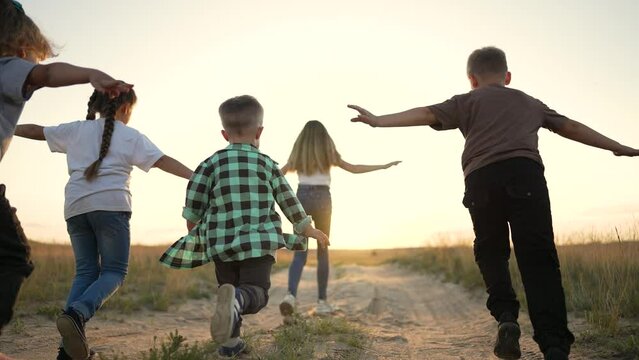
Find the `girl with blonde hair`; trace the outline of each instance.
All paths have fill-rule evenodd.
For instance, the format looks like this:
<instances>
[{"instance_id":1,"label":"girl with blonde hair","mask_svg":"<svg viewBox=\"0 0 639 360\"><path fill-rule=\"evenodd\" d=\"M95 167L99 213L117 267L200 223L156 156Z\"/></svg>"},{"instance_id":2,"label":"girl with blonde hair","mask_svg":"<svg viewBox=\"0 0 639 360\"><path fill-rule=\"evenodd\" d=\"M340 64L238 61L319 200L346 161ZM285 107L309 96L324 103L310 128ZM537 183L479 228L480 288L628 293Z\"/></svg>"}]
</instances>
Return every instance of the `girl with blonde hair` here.
<instances>
[{"instance_id":1,"label":"girl with blonde hair","mask_svg":"<svg viewBox=\"0 0 639 360\"><path fill-rule=\"evenodd\" d=\"M307 122L296 140L287 163L281 170L285 174L290 171L297 171L299 178L299 185L297 191L297 196L308 215L312 217L316 227L330 237L330 230L332 207L330 188L331 177L330 173L331 167L336 166L352 173L359 174L388 168L401 162L395 161L382 165L356 165L348 163L342 159L331 137L322 123L316 120ZM297 291L302 272L307 260L308 251L299 251L294 254L293 260L289 268L288 287L288 293L280 304L280 311L283 316L291 316L295 310ZM315 311L317 315L327 315L333 312L333 308L327 301L327 289L329 273L329 261L328 248L317 246L317 263L318 301Z\"/></svg>"}]
</instances>

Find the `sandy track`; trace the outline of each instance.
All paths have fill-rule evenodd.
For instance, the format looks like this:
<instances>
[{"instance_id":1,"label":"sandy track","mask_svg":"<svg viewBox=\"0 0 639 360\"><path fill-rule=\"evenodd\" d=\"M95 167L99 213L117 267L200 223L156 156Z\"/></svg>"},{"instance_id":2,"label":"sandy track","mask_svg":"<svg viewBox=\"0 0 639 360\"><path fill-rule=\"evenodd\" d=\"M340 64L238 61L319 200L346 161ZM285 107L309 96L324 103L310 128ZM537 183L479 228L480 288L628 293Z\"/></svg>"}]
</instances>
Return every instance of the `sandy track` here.
<instances>
[{"instance_id":1,"label":"sandy track","mask_svg":"<svg viewBox=\"0 0 639 360\"><path fill-rule=\"evenodd\" d=\"M493 359L492 351L496 324L485 309L483 295L471 294L455 284L442 283L434 277L410 273L392 266L362 267L356 265L333 268L329 285L329 300L341 309L337 314L362 327L370 336L370 346L363 355L362 359L453 359L476 360ZM164 313L147 311L125 316L106 311L89 322L87 332L92 348L104 354L120 353L132 358L140 357L138 353L152 347L154 335L161 339L176 329L190 341L209 339L208 320L213 306L212 301L193 300ZM0 339L0 351L19 359L55 359L58 337L53 321L41 316L31 316L20 319L25 326L18 330L10 325ZM277 305L286 292L286 270L272 276L271 302L260 314L245 317L244 326L247 331L270 330L282 324ZM317 294L314 268L307 268L300 284L298 309L302 312L309 312L313 309ZM522 316L522 359L542 359L536 344L531 339L531 327L527 317ZM580 348L575 348L570 359L593 359L580 353Z\"/></svg>"}]
</instances>

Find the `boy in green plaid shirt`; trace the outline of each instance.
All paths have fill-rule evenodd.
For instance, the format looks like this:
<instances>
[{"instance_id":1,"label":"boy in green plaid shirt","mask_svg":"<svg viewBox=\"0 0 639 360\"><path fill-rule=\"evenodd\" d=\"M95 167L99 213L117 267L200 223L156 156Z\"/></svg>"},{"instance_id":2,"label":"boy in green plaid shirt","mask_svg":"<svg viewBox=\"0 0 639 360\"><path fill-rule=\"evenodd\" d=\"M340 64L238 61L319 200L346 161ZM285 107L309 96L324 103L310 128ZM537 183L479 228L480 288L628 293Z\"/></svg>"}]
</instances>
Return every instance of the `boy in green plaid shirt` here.
<instances>
[{"instance_id":1,"label":"boy in green plaid shirt","mask_svg":"<svg viewBox=\"0 0 639 360\"><path fill-rule=\"evenodd\" d=\"M192 268L214 261L216 276L219 284L217 305L211 324L212 339L221 344L219 355L232 358L245 350L246 345L239 335L243 314L254 314L267 305L270 285L270 274L276 250L283 247L293 250L306 250L307 237L315 238L322 247L329 246L328 237L314 227L276 163L269 157L258 150L262 130L263 110L259 102L251 96L246 95L232 98L221 104L219 111L223 127L222 134L229 143L228 147L215 153L198 166L188 184L183 216L187 221L189 234L172 245L163 255L160 260L163 264L173 268ZM283 234L280 216L275 210L275 202L294 227L295 234Z\"/></svg>"}]
</instances>

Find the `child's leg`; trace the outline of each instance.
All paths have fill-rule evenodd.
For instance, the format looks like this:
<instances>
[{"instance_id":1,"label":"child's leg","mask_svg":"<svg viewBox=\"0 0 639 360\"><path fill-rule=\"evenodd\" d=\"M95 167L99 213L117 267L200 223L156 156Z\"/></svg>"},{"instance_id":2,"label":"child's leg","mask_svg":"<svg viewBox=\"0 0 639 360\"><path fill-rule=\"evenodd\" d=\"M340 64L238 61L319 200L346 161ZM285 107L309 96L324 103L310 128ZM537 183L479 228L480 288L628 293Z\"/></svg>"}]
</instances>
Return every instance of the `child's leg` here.
<instances>
[{"instance_id":1,"label":"child's leg","mask_svg":"<svg viewBox=\"0 0 639 360\"><path fill-rule=\"evenodd\" d=\"M29 276L33 269L33 265L30 260L30 248L19 221L17 217L15 208L12 208L5 196L5 186L0 183L0 285L0 327L0 333L3 326L7 324L11 319L15 302L22 283L24 279Z\"/></svg>"},{"instance_id":2,"label":"child's leg","mask_svg":"<svg viewBox=\"0 0 639 360\"><path fill-rule=\"evenodd\" d=\"M96 237L86 213L67 219L67 230L69 234L74 255L75 261L75 274L69 294L67 298L66 307L68 309L70 305L82 296L88 287L98 279L100 270L99 263L99 257Z\"/></svg>"},{"instance_id":3,"label":"child's leg","mask_svg":"<svg viewBox=\"0 0 639 360\"><path fill-rule=\"evenodd\" d=\"M270 288L270 275L272 266L275 260L272 256L268 255L267 256L239 261L224 262L220 261L215 261L215 267L216 277L219 285L228 284L235 286L235 298L237 299L239 308L239 315L246 314L254 314L267 305L269 297L267 292ZM241 315L229 337L233 338L239 337L242 320Z\"/></svg>"},{"instance_id":4,"label":"child's leg","mask_svg":"<svg viewBox=\"0 0 639 360\"><path fill-rule=\"evenodd\" d=\"M248 259L240 262L239 277L239 282L237 289L242 298L241 301L242 314L254 314L258 312L267 305L269 299L268 292L271 285L270 280L271 268L275 261L273 256L267 255L262 257Z\"/></svg>"},{"instance_id":5,"label":"child's leg","mask_svg":"<svg viewBox=\"0 0 639 360\"><path fill-rule=\"evenodd\" d=\"M327 290L330 271L329 260L329 251L328 247L324 248L317 247L317 272L318 294L318 299L323 300L327 300ZM328 236L330 236L331 214L330 204L327 210L317 211L312 215L316 228L322 231ZM330 202L330 196L328 200Z\"/></svg>"},{"instance_id":6,"label":"child's leg","mask_svg":"<svg viewBox=\"0 0 639 360\"><path fill-rule=\"evenodd\" d=\"M288 290L293 296L297 296L297 291L303 270L307 260L308 251L295 251L293 255L293 259L289 267L288 276Z\"/></svg>"},{"instance_id":7,"label":"child's leg","mask_svg":"<svg viewBox=\"0 0 639 360\"><path fill-rule=\"evenodd\" d=\"M558 347L568 353L575 338L567 327L567 316L558 258L554 242L549 196L542 168L534 163L517 166L512 185L508 187L511 204L511 225L514 248L527 297L529 313L534 330L534 338L543 352L550 347Z\"/></svg>"},{"instance_id":8,"label":"child's leg","mask_svg":"<svg viewBox=\"0 0 639 360\"><path fill-rule=\"evenodd\" d=\"M469 210L473 224L475 234L474 249L475 260L478 265L486 286L489 296L486 304L492 316L499 322L502 315L509 318L501 320L515 321L518 317L519 303L513 290L509 268L510 246L508 226L504 205L504 193L503 188L500 184L501 173L493 166L488 166L472 173L466 179L466 190L463 203Z\"/></svg>"},{"instance_id":9,"label":"child's leg","mask_svg":"<svg viewBox=\"0 0 639 360\"><path fill-rule=\"evenodd\" d=\"M83 223L70 225L70 233L88 238L90 236L86 229L91 229L95 237L95 248L86 244L80 244L79 241L74 241L74 253L81 255L82 259L75 259L77 263L87 268L86 281L93 275L92 264L98 264L98 255L91 254L96 250L99 255L99 276L76 297L71 300L68 306L79 312L86 320L90 319L105 301L121 286L127 273L130 244L129 219L131 214L127 212L97 211L85 214ZM82 288L87 284L83 281Z\"/></svg>"}]
</instances>

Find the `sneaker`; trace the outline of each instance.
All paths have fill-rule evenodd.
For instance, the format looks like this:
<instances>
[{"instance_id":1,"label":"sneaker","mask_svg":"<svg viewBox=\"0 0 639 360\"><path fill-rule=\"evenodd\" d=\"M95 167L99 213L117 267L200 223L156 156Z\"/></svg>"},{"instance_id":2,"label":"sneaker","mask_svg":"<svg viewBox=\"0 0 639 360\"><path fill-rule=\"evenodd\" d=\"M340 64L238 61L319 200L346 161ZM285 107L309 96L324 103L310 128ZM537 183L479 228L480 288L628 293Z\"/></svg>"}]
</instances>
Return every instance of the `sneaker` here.
<instances>
[{"instance_id":1,"label":"sneaker","mask_svg":"<svg viewBox=\"0 0 639 360\"><path fill-rule=\"evenodd\" d=\"M246 351L248 345L242 339L238 337L239 338L230 339L226 344L221 346L218 350L218 356L226 358L231 358L236 356ZM235 345L230 345L229 343L235 343ZM225 345L229 344L228 346Z\"/></svg>"},{"instance_id":2,"label":"sneaker","mask_svg":"<svg viewBox=\"0 0 639 360\"><path fill-rule=\"evenodd\" d=\"M319 299L315 309L315 313L318 315L329 315L334 312L334 308L325 300Z\"/></svg>"},{"instance_id":3,"label":"sneaker","mask_svg":"<svg viewBox=\"0 0 639 360\"><path fill-rule=\"evenodd\" d=\"M56 325L59 332L62 337L62 342L64 350L72 359L77 359L86 360L90 355L90 351L85 334L84 321L79 313L70 308L59 315L56 321Z\"/></svg>"},{"instance_id":4,"label":"sneaker","mask_svg":"<svg viewBox=\"0 0 639 360\"><path fill-rule=\"evenodd\" d=\"M521 355L519 340L521 333L519 325L515 322L506 321L499 324L497 338L494 349L494 353L498 358L510 360L519 359Z\"/></svg>"},{"instance_id":5,"label":"sneaker","mask_svg":"<svg viewBox=\"0 0 639 360\"><path fill-rule=\"evenodd\" d=\"M549 347L544 353L544 359L547 360L567 360L568 358L568 354L564 351L561 349L557 347Z\"/></svg>"},{"instance_id":6,"label":"sneaker","mask_svg":"<svg viewBox=\"0 0 639 360\"><path fill-rule=\"evenodd\" d=\"M240 306L236 296L235 286L229 284L224 284L218 288L217 297L217 302L215 312L211 320L211 326L210 328L212 339L219 343L225 343L230 339L234 329L239 320L240 312Z\"/></svg>"},{"instance_id":7,"label":"sneaker","mask_svg":"<svg viewBox=\"0 0 639 360\"><path fill-rule=\"evenodd\" d=\"M279 306L280 311L281 315L285 316L289 316L291 315L295 312L296 304L296 300L295 296L290 293L287 293L287 294L282 301Z\"/></svg>"}]
</instances>

